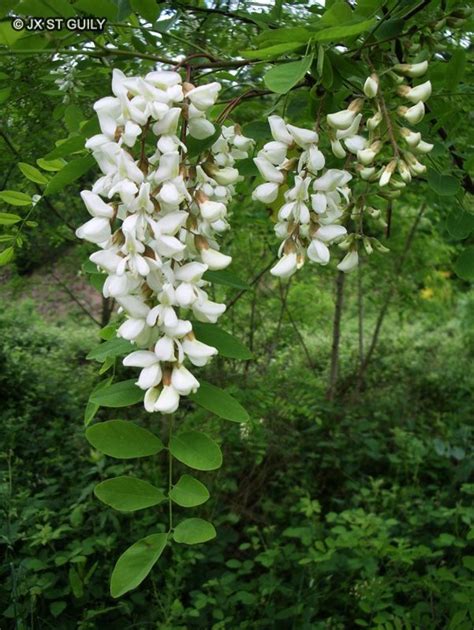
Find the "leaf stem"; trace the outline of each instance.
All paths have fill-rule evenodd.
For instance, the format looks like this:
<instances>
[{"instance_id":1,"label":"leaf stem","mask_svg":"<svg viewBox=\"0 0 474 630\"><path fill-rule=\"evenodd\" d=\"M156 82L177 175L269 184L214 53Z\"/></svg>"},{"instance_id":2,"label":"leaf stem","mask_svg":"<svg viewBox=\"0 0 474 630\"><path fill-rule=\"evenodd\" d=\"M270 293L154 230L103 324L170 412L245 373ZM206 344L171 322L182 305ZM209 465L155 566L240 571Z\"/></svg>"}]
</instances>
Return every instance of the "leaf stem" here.
<instances>
[{"instance_id":1,"label":"leaf stem","mask_svg":"<svg viewBox=\"0 0 474 630\"><path fill-rule=\"evenodd\" d=\"M172 484L173 476L173 457L171 453L170 446L172 438L173 433L174 415L170 413L168 420L168 503L169 525L169 533L171 533L173 526L173 503L170 494L172 489L173 483Z\"/></svg>"}]
</instances>

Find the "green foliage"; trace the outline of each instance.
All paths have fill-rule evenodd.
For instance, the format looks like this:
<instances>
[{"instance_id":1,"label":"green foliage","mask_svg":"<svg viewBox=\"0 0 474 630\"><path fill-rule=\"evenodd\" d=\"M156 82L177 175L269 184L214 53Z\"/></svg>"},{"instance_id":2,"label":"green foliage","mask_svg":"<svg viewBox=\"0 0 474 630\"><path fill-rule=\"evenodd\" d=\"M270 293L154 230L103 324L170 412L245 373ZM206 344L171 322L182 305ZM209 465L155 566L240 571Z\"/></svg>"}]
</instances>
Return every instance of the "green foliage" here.
<instances>
[{"instance_id":1,"label":"green foliage","mask_svg":"<svg viewBox=\"0 0 474 630\"><path fill-rule=\"evenodd\" d=\"M163 449L163 444L159 438L149 431L141 427L130 422L118 420L112 420L95 424L86 431L86 437L92 446L101 452L109 456L120 459L125 459L155 455Z\"/></svg>"},{"instance_id":2,"label":"green foliage","mask_svg":"<svg viewBox=\"0 0 474 630\"><path fill-rule=\"evenodd\" d=\"M371 237L387 243L392 253L363 260L360 294L356 278L346 280L336 400L326 400L332 332L334 267L304 270L290 286L263 273L277 248L271 229L276 209L257 207L250 197L257 171L251 159L244 162L226 245L233 255L233 271L207 271L203 278L214 284L215 296L231 305L222 328L195 321L196 338L218 348L220 356L206 371L200 389L186 401L174 420L151 417L142 410L143 393L120 363L132 344L115 337L116 322L102 329L100 346L92 324L46 306L44 287L33 293L47 319L41 319L30 302L15 306L21 279L4 271L6 309L0 316L2 479L0 484L4 554L0 592L2 627L70 629L147 627L233 629L442 628L468 630L473 626L473 522L471 477L473 309L468 283L473 280L472 133L470 124L472 70L469 43L473 23L467 6L459 1L425 3L328 0L324 6L299 0L289 3L162 3L139 0L5 0L0 8L1 167L0 264L32 277L33 287L49 267L70 258L75 277L89 252L87 246L73 247L74 231L86 215L77 191L90 186L93 161L83 143L98 130L91 104L108 93L111 67L142 76L160 64L171 68L180 60L192 83L217 79L224 85L214 113L216 136L189 144L189 154L196 158L213 144L223 119L238 124L261 145L269 139L268 114L283 114L293 125L313 126L357 96L372 65L388 70L395 62L429 60L434 93L420 131L435 144L425 178L393 202L376 193L368 199L380 219L368 220ZM104 33L65 30L34 33L12 29L11 16L107 16ZM396 282L393 305L364 381L358 384L359 312L364 312L365 351L387 288ZM427 203L401 277L394 277L415 212ZM86 262L80 275L101 292L105 275ZM85 292L77 302L93 306L95 318L108 321L107 306L99 316L95 298ZM324 150L329 154L329 139L321 137ZM328 167L342 166L330 156Z\"/></svg>"}]
</instances>

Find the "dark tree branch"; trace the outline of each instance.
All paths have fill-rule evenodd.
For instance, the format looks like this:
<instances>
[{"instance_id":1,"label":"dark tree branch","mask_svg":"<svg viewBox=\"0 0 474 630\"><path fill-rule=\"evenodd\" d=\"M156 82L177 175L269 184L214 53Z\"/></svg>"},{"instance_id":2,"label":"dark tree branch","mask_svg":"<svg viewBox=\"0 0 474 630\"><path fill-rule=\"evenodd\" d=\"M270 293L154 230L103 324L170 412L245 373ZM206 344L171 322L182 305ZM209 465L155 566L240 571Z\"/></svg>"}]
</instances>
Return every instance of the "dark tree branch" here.
<instances>
[{"instance_id":1,"label":"dark tree branch","mask_svg":"<svg viewBox=\"0 0 474 630\"><path fill-rule=\"evenodd\" d=\"M339 271L336 279L336 300L333 323L333 334L330 371L329 383L326 395L327 399L331 401L334 399L338 377L339 367L339 348L341 325L342 314L344 295L345 272Z\"/></svg>"},{"instance_id":2,"label":"dark tree branch","mask_svg":"<svg viewBox=\"0 0 474 630\"><path fill-rule=\"evenodd\" d=\"M393 281L389 287L382 307L378 317L370 345L363 362L361 363L358 378L359 382L362 383L365 374L375 351L379 338L382 326L387 312L396 290L397 286ZM421 218L426 208L426 204L423 204L418 212L407 236L403 250L394 269L393 278L398 278L401 274L416 233Z\"/></svg>"}]
</instances>

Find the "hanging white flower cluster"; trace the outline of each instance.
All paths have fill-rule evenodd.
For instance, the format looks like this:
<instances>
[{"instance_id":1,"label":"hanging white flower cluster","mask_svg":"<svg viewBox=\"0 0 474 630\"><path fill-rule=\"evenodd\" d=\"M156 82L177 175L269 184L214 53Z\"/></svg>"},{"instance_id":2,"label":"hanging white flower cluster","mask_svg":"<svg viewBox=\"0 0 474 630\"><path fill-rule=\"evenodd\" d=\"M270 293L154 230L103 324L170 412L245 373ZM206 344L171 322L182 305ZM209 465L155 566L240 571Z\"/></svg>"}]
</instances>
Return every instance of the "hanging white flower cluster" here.
<instances>
[{"instance_id":1,"label":"hanging white flower cluster","mask_svg":"<svg viewBox=\"0 0 474 630\"><path fill-rule=\"evenodd\" d=\"M400 189L410 182L413 176L420 175L426 171L426 167L420 163L411 150L419 154L428 153L434 146L422 140L420 133L416 133L406 127L395 127L383 100L379 96L379 77L374 73L366 79L363 89L365 95L374 108L374 113L366 122L368 138L358 133L362 120L360 112L364 103L362 98L355 99L348 108L327 116L328 125L333 129L331 143L334 155L340 159L346 156L346 149L355 156L358 163L356 168L361 178L370 181L378 181L380 188L385 187L391 182L394 189ZM424 103L431 94L431 82L427 81L417 86L400 85L397 90L398 94L412 103L412 107L400 106L397 110L397 114L413 125L421 121L425 113ZM410 77L421 77L428 69L428 61L415 64L397 64L389 75L398 83L403 82L400 74ZM382 154L383 147L392 145L392 155ZM402 150L397 144L401 138L408 146L408 150ZM380 132L380 126L385 117L384 136ZM397 171L401 179L391 178Z\"/></svg>"},{"instance_id":2,"label":"hanging white flower cluster","mask_svg":"<svg viewBox=\"0 0 474 630\"><path fill-rule=\"evenodd\" d=\"M311 262L326 265L330 258L329 245L344 238L348 231L339 223L349 202L349 189L347 185L352 176L345 170L325 169L325 157L318 147L319 138L317 131L296 127L287 123L279 116L273 115L268 118L273 140L265 144L254 161L265 182L256 187L253 193L254 199L267 204L274 203L283 190L284 201L279 209L275 232L282 241L279 251L280 260L271 270L272 276L289 277L303 266L306 254ZM347 271L347 255L337 268Z\"/></svg>"},{"instance_id":3,"label":"hanging white flower cluster","mask_svg":"<svg viewBox=\"0 0 474 630\"><path fill-rule=\"evenodd\" d=\"M126 77L120 70L114 70L112 82L113 96L101 99L94 105L102 132L86 141L103 174L90 191L83 191L80 195L93 218L76 230L77 236L98 245L100 249L89 259L108 274L103 290L104 296L115 298L126 318L118 329L118 335L134 343L138 349L124 359L124 365L141 368L137 385L145 391L144 405L148 412L172 413L178 408L180 397L197 391L200 383L185 366L186 359L195 366L203 366L218 352L215 348L197 340L193 334L191 321L184 317L190 312L199 321L215 323L226 306L209 300L203 275L206 270L220 270L230 265L231 257L220 252L216 237L227 229L227 206L234 193L234 185L240 178L235 161L246 157L253 141L243 136L237 126L222 127L222 134L201 159L192 163L187 154L186 140L188 135L200 140L215 134L215 126L206 118L206 112L215 102L221 86L216 82L196 87L182 81L179 73L171 71L152 71L144 77Z\"/></svg>"}]
</instances>

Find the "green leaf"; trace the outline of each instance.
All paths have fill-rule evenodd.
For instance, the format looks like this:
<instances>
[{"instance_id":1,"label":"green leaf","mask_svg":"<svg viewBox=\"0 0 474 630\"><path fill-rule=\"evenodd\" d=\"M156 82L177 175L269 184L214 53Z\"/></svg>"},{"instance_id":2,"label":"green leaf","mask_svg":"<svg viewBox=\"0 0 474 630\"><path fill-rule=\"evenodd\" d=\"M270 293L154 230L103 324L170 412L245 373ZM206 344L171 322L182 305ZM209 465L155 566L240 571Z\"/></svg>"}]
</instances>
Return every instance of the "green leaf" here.
<instances>
[{"instance_id":1,"label":"green leaf","mask_svg":"<svg viewBox=\"0 0 474 630\"><path fill-rule=\"evenodd\" d=\"M76 13L73 8L69 3L68 0L54 0L54 3L49 0L22 0L19 8L22 15L35 15L43 17L72 17L76 15Z\"/></svg>"},{"instance_id":2,"label":"green leaf","mask_svg":"<svg viewBox=\"0 0 474 630\"><path fill-rule=\"evenodd\" d=\"M78 179L88 171L95 163L93 156L86 156L84 157L78 158L66 164L50 181L45 190L45 195L50 195L58 192L74 181Z\"/></svg>"},{"instance_id":3,"label":"green leaf","mask_svg":"<svg viewBox=\"0 0 474 630\"><path fill-rule=\"evenodd\" d=\"M205 485L190 475L185 474L181 476L176 485L175 484L169 493L170 497L174 502L182 507L189 508L204 504L209 498L209 493Z\"/></svg>"},{"instance_id":4,"label":"green leaf","mask_svg":"<svg viewBox=\"0 0 474 630\"><path fill-rule=\"evenodd\" d=\"M250 419L247 412L238 401L224 390L211 384L201 380L199 388L196 393L190 395L189 398L194 402L209 411L224 419L239 423L246 422Z\"/></svg>"},{"instance_id":5,"label":"green leaf","mask_svg":"<svg viewBox=\"0 0 474 630\"><path fill-rule=\"evenodd\" d=\"M147 576L161 555L167 543L167 534L153 534L138 541L128 548L119 558L112 572L110 590L112 597L117 598L131 590L135 589Z\"/></svg>"},{"instance_id":6,"label":"green leaf","mask_svg":"<svg viewBox=\"0 0 474 630\"><path fill-rule=\"evenodd\" d=\"M106 17L108 20L113 21L117 18L117 7L109 0L78 0L74 6L75 9L89 15L100 17Z\"/></svg>"},{"instance_id":7,"label":"green leaf","mask_svg":"<svg viewBox=\"0 0 474 630\"><path fill-rule=\"evenodd\" d=\"M474 246L470 246L465 249L460 255L455 263L454 268L457 275L461 278L468 281L474 281Z\"/></svg>"},{"instance_id":8,"label":"green leaf","mask_svg":"<svg viewBox=\"0 0 474 630\"><path fill-rule=\"evenodd\" d=\"M26 178L36 183L44 185L48 183L48 179L35 167L23 162L19 162L18 165L19 168Z\"/></svg>"},{"instance_id":9,"label":"green leaf","mask_svg":"<svg viewBox=\"0 0 474 630\"><path fill-rule=\"evenodd\" d=\"M470 555L468 556L464 556L462 559L463 566L474 572L474 555Z\"/></svg>"},{"instance_id":10,"label":"green leaf","mask_svg":"<svg viewBox=\"0 0 474 630\"><path fill-rule=\"evenodd\" d=\"M110 420L108 421L99 423L92 426L86 431L86 438L93 447L106 455L119 459L126 459L149 456L159 453L164 447L162 441L155 435L149 431L129 421L117 420Z\"/></svg>"},{"instance_id":11,"label":"green leaf","mask_svg":"<svg viewBox=\"0 0 474 630\"><path fill-rule=\"evenodd\" d=\"M49 608L51 613L54 618L58 617L66 608L67 607L67 603L63 601L55 601L50 604Z\"/></svg>"},{"instance_id":12,"label":"green leaf","mask_svg":"<svg viewBox=\"0 0 474 630\"><path fill-rule=\"evenodd\" d=\"M264 76L264 81L267 87L272 91L279 94L286 94L290 89L301 81L310 68L313 60L313 55L311 54L298 61L273 66Z\"/></svg>"},{"instance_id":13,"label":"green leaf","mask_svg":"<svg viewBox=\"0 0 474 630\"><path fill-rule=\"evenodd\" d=\"M379 41L399 36L403 32L405 25L405 20L398 18L391 19L385 20L375 32L375 36Z\"/></svg>"},{"instance_id":14,"label":"green leaf","mask_svg":"<svg viewBox=\"0 0 474 630\"><path fill-rule=\"evenodd\" d=\"M93 419L99 410L100 406L90 401L90 397L87 403L84 413L84 425L87 427ZM112 382L112 376L102 381L97 384L92 391L90 396L92 396L96 392L103 388L108 387Z\"/></svg>"},{"instance_id":15,"label":"green leaf","mask_svg":"<svg viewBox=\"0 0 474 630\"><path fill-rule=\"evenodd\" d=\"M9 97L11 93L11 87L5 87L0 89L0 103L2 103L6 101Z\"/></svg>"},{"instance_id":16,"label":"green leaf","mask_svg":"<svg viewBox=\"0 0 474 630\"><path fill-rule=\"evenodd\" d=\"M189 518L178 524L174 530L173 537L176 542L191 545L206 542L216 537L216 531L211 522L198 518Z\"/></svg>"},{"instance_id":17,"label":"green leaf","mask_svg":"<svg viewBox=\"0 0 474 630\"><path fill-rule=\"evenodd\" d=\"M203 279L213 283L232 287L244 290L248 290L250 287L247 283L239 278L231 272L226 270L222 270L220 271L206 271L203 275Z\"/></svg>"},{"instance_id":18,"label":"green leaf","mask_svg":"<svg viewBox=\"0 0 474 630\"><path fill-rule=\"evenodd\" d=\"M102 363L107 358L121 356L132 351L135 347L131 342L122 338L116 337L102 343L88 353L85 359L91 360L95 360Z\"/></svg>"},{"instance_id":19,"label":"green leaf","mask_svg":"<svg viewBox=\"0 0 474 630\"><path fill-rule=\"evenodd\" d=\"M8 21L0 22L0 44L5 46L10 47L20 38L24 35L24 31L17 31L12 28L11 22L9 19Z\"/></svg>"},{"instance_id":20,"label":"green leaf","mask_svg":"<svg viewBox=\"0 0 474 630\"><path fill-rule=\"evenodd\" d=\"M162 491L146 481L134 477L120 476L115 478L106 480L98 484L94 489L94 493L97 498L104 503L117 510L128 512L147 508L159 504L166 498Z\"/></svg>"},{"instance_id":21,"label":"green leaf","mask_svg":"<svg viewBox=\"0 0 474 630\"><path fill-rule=\"evenodd\" d=\"M453 51L451 58L445 68L446 88L449 91L453 91L463 79L466 65L466 54L465 50L461 48L458 48Z\"/></svg>"},{"instance_id":22,"label":"green leaf","mask_svg":"<svg viewBox=\"0 0 474 630\"><path fill-rule=\"evenodd\" d=\"M0 225L12 225L20 221L21 221L21 217L15 214L6 213L0 212Z\"/></svg>"},{"instance_id":23,"label":"green leaf","mask_svg":"<svg viewBox=\"0 0 474 630\"><path fill-rule=\"evenodd\" d=\"M73 132L78 130L82 121L83 121L84 117L83 113L79 106L72 104L65 109L64 115L64 121L67 128L69 132Z\"/></svg>"},{"instance_id":24,"label":"green leaf","mask_svg":"<svg viewBox=\"0 0 474 630\"><path fill-rule=\"evenodd\" d=\"M7 248L0 252L0 266L6 265L7 264L13 259L14 253L14 248L12 247L7 247Z\"/></svg>"},{"instance_id":25,"label":"green leaf","mask_svg":"<svg viewBox=\"0 0 474 630\"><path fill-rule=\"evenodd\" d=\"M218 469L222 464L222 454L220 448L217 443L207 436L206 434L194 431L187 431L172 437L169 446L171 454L182 463L194 469L206 471Z\"/></svg>"},{"instance_id":26,"label":"green leaf","mask_svg":"<svg viewBox=\"0 0 474 630\"><path fill-rule=\"evenodd\" d=\"M46 154L45 159L48 161L52 161L62 157L68 156L75 153L79 151L85 151L85 146L84 148L85 141L83 136L75 135L77 136L72 136L66 139L56 146L56 148ZM62 165L66 164L65 162L61 162Z\"/></svg>"},{"instance_id":27,"label":"green leaf","mask_svg":"<svg viewBox=\"0 0 474 630\"><path fill-rule=\"evenodd\" d=\"M285 53L291 52L303 47L306 43L298 42L291 42L293 43L284 42L268 47L258 50L246 50L242 51L241 55L245 58L250 59L266 59L279 56Z\"/></svg>"},{"instance_id":28,"label":"green leaf","mask_svg":"<svg viewBox=\"0 0 474 630\"><path fill-rule=\"evenodd\" d=\"M474 215L467 212L462 209L456 209L450 213L447 219L447 228L450 235L457 240L461 240L467 238L474 230Z\"/></svg>"},{"instance_id":29,"label":"green leaf","mask_svg":"<svg viewBox=\"0 0 474 630\"><path fill-rule=\"evenodd\" d=\"M287 27L289 28L267 29L253 39L254 43L260 45L274 45L278 43L282 43L287 44L288 42L305 44L312 38L312 32L302 27Z\"/></svg>"},{"instance_id":30,"label":"green leaf","mask_svg":"<svg viewBox=\"0 0 474 630\"><path fill-rule=\"evenodd\" d=\"M316 32L313 36L313 41L324 42L337 42L352 37L369 30L375 25L375 20L371 19L348 25L330 27Z\"/></svg>"},{"instance_id":31,"label":"green leaf","mask_svg":"<svg viewBox=\"0 0 474 630\"><path fill-rule=\"evenodd\" d=\"M108 387L99 390L91 394L90 401L100 406L117 408L132 405L142 401L145 393L135 385L135 380L133 379L128 380L115 383Z\"/></svg>"},{"instance_id":32,"label":"green leaf","mask_svg":"<svg viewBox=\"0 0 474 630\"><path fill-rule=\"evenodd\" d=\"M456 194L459 190L460 186L459 181L455 177L448 175L444 175L430 168L427 173L427 180L429 185L434 192L441 196L451 196Z\"/></svg>"},{"instance_id":33,"label":"green leaf","mask_svg":"<svg viewBox=\"0 0 474 630\"><path fill-rule=\"evenodd\" d=\"M253 355L237 338L218 327L217 325L195 321L193 324L193 330L198 340L217 348L220 355L230 358L245 360L251 359Z\"/></svg>"},{"instance_id":34,"label":"green leaf","mask_svg":"<svg viewBox=\"0 0 474 630\"><path fill-rule=\"evenodd\" d=\"M51 171L59 171L65 166L66 162L62 159L49 160L42 158L36 159L37 165L44 170Z\"/></svg>"},{"instance_id":35,"label":"green leaf","mask_svg":"<svg viewBox=\"0 0 474 630\"><path fill-rule=\"evenodd\" d=\"M144 18L149 22L154 23L157 19L160 13L160 7L155 3L148 0L131 0L130 3L133 10Z\"/></svg>"},{"instance_id":36,"label":"green leaf","mask_svg":"<svg viewBox=\"0 0 474 630\"><path fill-rule=\"evenodd\" d=\"M32 198L28 195L24 193L16 191L10 190L4 190L0 192L0 200L1 200L11 205L18 206L27 206L32 204Z\"/></svg>"}]
</instances>

